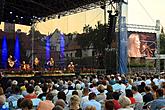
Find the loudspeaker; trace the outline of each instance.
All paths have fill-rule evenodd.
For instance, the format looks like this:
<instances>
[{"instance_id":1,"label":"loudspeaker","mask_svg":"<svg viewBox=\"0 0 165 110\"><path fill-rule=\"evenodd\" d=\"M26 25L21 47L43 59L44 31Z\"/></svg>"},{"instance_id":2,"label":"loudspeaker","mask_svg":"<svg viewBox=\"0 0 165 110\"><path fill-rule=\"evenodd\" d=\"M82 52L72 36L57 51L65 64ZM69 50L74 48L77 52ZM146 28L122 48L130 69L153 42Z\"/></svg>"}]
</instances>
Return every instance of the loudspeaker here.
<instances>
[{"instance_id":1,"label":"loudspeaker","mask_svg":"<svg viewBox=\"0 0 165 110\"><path fill-rule=\"evenodd\" d=\"M116 15L112 15L110 11L109 15L108 26L107 35L107 39L106 40L109 45L111 45L112 42L115 38L114 39L115 35L115 30L116 26L117 16Z\"/></svg>"}]
</instances>

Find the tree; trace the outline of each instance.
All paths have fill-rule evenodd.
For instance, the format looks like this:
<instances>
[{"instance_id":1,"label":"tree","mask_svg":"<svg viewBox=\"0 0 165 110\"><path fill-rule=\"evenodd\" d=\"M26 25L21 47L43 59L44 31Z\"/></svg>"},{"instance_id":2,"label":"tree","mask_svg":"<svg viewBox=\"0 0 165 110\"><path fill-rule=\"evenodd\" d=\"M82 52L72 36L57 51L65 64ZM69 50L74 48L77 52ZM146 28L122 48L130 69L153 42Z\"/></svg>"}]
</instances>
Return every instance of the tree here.
<instances>
[{"instance_id":1,"label":"tree","mask_svg":"<svg viewBox=\"0 0 165 110\"><path fill-rule=\"evenodd\" d=\"M162 30L162 33L160 35L160 54L165 54L165 35Z\"/></svg>"}]
</instances>

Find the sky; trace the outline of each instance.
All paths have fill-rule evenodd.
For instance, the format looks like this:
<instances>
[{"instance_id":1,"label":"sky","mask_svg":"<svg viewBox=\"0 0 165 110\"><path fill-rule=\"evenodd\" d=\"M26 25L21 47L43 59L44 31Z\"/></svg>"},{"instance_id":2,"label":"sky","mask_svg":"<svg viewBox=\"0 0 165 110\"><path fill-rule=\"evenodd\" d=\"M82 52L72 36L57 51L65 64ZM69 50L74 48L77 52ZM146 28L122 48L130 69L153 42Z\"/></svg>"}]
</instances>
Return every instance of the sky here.
<instances>
[{"instance_id":1,"label":"sky","mask_svg":"<svg viewBox=\"0 0 165 110\"><path fill-rule=\"evenodd\" d=\"M95 9L88 11L84 12L68 16L62 17L59 19L50 20L45 22L39 23L37 23L36 28L36 30L38 30L42 33L47 35L51 33L57 28L62 32L65 33L79 32L80 34L83 30L83 26L84 28L85 24L88 24L94 27L97 23L99 21L102 23L104 23L104 12L102 9L98 8L99 9ZM156 20L160 20L161 24L161 25L165 27L165 15L164 9L165 11L164 3L165 5L165 0L128 0L128 24L135 24L148 25L152 25L152 26L156 25ZM28 32L30 28L31 27L26 26L16 25L16 30L19 29L20 29L24 32ZM3 29L3 23L1 23L0 28Z\"/></svg>"}]
</instances>

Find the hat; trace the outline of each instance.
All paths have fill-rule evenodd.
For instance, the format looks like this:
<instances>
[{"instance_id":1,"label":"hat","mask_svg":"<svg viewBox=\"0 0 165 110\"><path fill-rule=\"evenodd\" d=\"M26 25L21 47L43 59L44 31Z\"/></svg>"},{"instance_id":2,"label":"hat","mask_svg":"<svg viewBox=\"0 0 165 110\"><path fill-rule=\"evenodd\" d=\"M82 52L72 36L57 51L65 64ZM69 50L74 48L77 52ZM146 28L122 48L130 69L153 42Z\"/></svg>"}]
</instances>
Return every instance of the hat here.
<instances>
[{"instance_id":1,"label":"hat","mask_svg":"<svg viewBox=\"0 0 165 110\"><path fill-rule=\"evenodd\" d=\"M12 85L17 85L19 83L15 80L13 80L12 83Z\"/></svg>"}]
</instances>

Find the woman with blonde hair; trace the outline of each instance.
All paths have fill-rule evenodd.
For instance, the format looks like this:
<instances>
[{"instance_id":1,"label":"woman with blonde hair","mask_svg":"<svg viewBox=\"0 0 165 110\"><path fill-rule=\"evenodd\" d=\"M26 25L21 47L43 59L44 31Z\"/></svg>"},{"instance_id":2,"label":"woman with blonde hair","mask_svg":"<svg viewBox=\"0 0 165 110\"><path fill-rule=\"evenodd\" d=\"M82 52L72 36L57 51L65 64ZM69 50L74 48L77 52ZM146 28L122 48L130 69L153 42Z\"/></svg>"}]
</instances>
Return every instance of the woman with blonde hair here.
<instances>
[{"instance_id":1,"label":"woman with blonde hair","mask_svg":"<svg viewBox=\"0 0 165 110\"><path fill-rule=\"evenodd\" d=\"M118 109L119 110L132 110L134 109L130 107L131 103L131 102L129 98L125 96L120 96L119 101L119 102L122 108Z\"/></svg>"},{"instance_id":2,"label":"woman with blonde hair","mask_svg":"<svg viewBox=\"0 0 165 110\"><path fill-rule=\"evenodd\" d=\"M72 95L70 99L70 101L69 110L81 110L80 107L80 99L78 95Z\"/></svg>"},{"instance_id":3,"label":"woman with blonde hair","mask_svg":"<svg viewBox=\"0 0 165 110\"><path fill-rule=\"evenodd\" d=\"M128 56L131 57L142 57L140 50L140 42L141 44L139 36L137 33L133 33L129 36L128 41Z\"/></svg>"}]
</instances>

